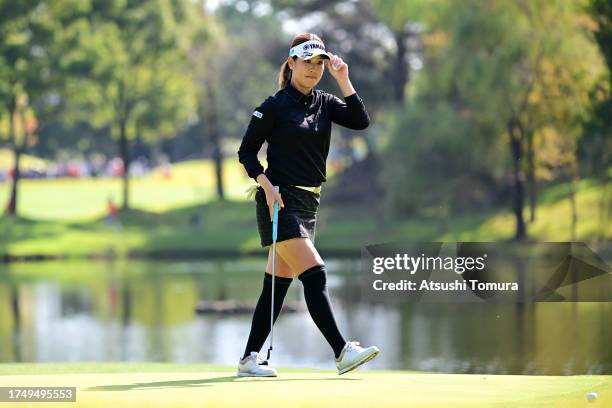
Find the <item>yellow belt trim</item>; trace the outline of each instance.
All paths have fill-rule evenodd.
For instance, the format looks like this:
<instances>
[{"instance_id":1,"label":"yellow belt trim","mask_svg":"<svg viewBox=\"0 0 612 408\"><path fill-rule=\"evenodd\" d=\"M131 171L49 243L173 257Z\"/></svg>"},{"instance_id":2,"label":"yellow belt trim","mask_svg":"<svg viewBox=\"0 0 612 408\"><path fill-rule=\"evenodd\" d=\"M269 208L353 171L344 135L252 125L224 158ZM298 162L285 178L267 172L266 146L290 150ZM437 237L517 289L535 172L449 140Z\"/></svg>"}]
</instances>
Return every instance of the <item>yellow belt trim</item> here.
<instances>
[{"instance_id":1,"label":"yellow belt trim","mask_svg":"<svg viewBox=\"0 0 612 408\"><path fill-rule=\"evenodd\" d=\"M319 187L297 186L295 187L297 187L305 190L310 191L314 193L320 193L321 189L320 185Z\"/></svg>"},{"instance_id":2,"label":"yellow belt trim","mask_svg":"<svg viewBox=\"0 0 612 408\"><path fill-rule=\"evenodd\" d=\"M253 184L248 187L245 191L247 195L247 199L250 200L254 199L256 192L257 188L260 187L259 184ZM296 187L319 194L321 191L321 187L295 186Z\"/></svg>"}]
</instances>

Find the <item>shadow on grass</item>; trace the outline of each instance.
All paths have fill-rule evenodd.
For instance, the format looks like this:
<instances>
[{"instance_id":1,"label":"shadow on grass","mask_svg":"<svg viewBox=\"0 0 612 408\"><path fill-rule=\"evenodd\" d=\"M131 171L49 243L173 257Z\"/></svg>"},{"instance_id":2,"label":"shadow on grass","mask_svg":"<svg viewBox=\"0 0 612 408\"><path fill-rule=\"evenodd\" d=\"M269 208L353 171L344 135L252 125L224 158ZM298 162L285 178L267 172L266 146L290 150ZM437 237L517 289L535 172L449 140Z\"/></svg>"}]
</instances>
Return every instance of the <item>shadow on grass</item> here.
<instances>
[{"instance_id":1,"label":"shadow on grass","mask_svg":"<svg viewBox=\"0 0 612 408\"><path fill-rule=\"evenodd\" d=\"M261 378L229 376L218 377L205 379L195 379L172 381L166 381L142 383L96 386L85 389L85 391L126 391L148 389L155 389L175 387L192 387L209 386L220 383L263 381L274 382L299 381L319 381L323 380L336 381L350 381L361 380L356 378L270 378Z\"/></svg>"},{"instance_id":2,"label":"shadow on grass","mask_svg":"<svg viewBox=\"0 0 612 408\"><path fill-rule=\"evenodd\" d=\"M50 221L38 221L18 216L13 217L0 214L0 239L0 254L5 254L10 243L16 242L29 239L36 238L50 239L62 232L62 227Z\"/></svg>"}]
</instances>

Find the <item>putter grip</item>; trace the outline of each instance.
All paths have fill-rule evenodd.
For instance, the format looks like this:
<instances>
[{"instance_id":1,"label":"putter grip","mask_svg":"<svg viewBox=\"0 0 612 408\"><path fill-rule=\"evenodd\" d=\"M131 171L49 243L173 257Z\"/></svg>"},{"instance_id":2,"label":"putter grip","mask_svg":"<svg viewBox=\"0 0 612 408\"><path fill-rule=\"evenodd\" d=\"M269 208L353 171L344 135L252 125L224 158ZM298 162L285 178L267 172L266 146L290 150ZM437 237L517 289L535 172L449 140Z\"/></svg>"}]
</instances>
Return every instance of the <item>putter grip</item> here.
<instances>
[{"instance_id":1,"label":"putter grip","mask_svg":"<svg viewBox=\"0 0 612 408\"><path fill-rule=\"evenodd\" d=\"M273 241L277 241L278 221L278 202L276 201L274 202L273 213ZM274 186L276 192L279 192L279 186Z\"/></svg>"}]
</instances>

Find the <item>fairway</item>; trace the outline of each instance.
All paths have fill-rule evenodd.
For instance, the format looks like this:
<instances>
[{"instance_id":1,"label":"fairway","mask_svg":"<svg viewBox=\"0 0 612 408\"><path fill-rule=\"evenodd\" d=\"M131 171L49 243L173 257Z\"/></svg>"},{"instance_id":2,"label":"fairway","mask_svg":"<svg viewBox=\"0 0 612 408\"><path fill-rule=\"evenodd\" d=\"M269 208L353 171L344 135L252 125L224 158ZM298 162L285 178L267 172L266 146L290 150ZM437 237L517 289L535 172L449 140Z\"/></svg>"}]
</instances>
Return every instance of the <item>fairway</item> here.
<instances>
[{"instance_id":1,"label":"fairway","mask_svg":"<svg viewBox=\"0 0 612 408\"><path fill-rule=\"evenodd\" d=\"M105 215L107 199L112 198L118 205L122 203L122 180L118 178L96 178L24 179L20 183L19 213L24 217L41 220L82 221ZM158 213L211 200L216 195L215 173L213 161L208 160L193 160L172 165L171 176L165 177L160 169L155 169L145 176L130 176L130 202L132 207ZM224 188L227 199L245 200L244 188L253 182L245 174L239 163L234 158L229 158L224 161ZM0 182L0 203L7 203L11 186L9 181Z\"/></svg>"},{"instance_id":2,"label":"fairway","mask_svg":"<svg viewBox=\"0 0 612 408\"><path fill-rule=\"evenodd\" d=\"M168 364L110 364L7 364L0 366L0 386L77 386L77 403L20 403L13 406L92 407L231 407L500 407L609 407L612 400L612 376L532 376L435 374L393 371L357 371L341 376L330 370L279 369L279 377L266 379L237 378L233 367ZM595 402L587 402L586 393L595 390L599 397Z\"/></svg>"}]
</instances>

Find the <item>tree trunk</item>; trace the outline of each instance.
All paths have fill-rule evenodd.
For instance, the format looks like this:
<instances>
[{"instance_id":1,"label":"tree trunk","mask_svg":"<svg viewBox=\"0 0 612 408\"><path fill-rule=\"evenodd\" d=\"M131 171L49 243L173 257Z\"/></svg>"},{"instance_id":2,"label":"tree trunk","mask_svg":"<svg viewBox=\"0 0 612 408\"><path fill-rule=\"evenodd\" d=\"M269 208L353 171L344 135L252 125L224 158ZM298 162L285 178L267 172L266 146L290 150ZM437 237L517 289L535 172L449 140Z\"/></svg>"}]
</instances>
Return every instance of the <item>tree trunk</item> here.
<instances>
[{"instance_id":1,"label":"tree trunk","mask_svg":"<svg viewBox=\"0 0 612 408\"><path fill-rule=\"evenodd\" d=\"M19 297L19 293L17 283L12 283L10 287L11 291L10 298L11 296L11 309L14 322L15 331L19 331L21 324L21 318Z\"/></svg>"},{"instance_id":2,"label":"tree trunk","mask_svg":"<svg viewBox=\"0 0 612 408\"><path fill-rule=\"evenodd\" d=\"M17 209L18 189L20 177L20 165L21 151L17 142L15 132L15 119L16 105L12 104L9 108L9 136L11 141L14 158L13 176L12 179L11 191L6 208L7 215L12 216L17 216Z\"/></svg>"},{"instance_id":3,"label":"tree trunk","mask_svg":"<svg viewBox=\"0 0 612 408\"><path fill-rule=\"evenodd\" d=\"M599 179L602 188L601 191L602 191L599 205L600 213L600 222L599 237L602 241L607 239L607 228L612 212L612 192L610 191L610 187L612 184L609 179L605 176Z\"/></svg>"},{"instance_id":4,"label":"tree trunk","mask_svg":"<svg viewBox=\"0 0 612 408\"><path fill-rule=\"evenodd\" d=\"M576 191L576 186L578 179L578 175L576 170L571 168L570 173L570 192L569 196L571 205L571 240L576 242L576 234L578 214L577 214Z\"/></svg>"},{"instance_id":5,"label":"tree trunk","mask_svg":"<svg viewBox=\"0 0 612 408\"><path fill-rule=\"evenodd\" d=\"M524 240L526 237L526 227L523 215L524 197L524 176L521 167L522 151L524 136L524 131L518 119L513 118L508 121L508 130L510 138L513 167L513 181L515 193L514 197L513 210L516 220L516 225L515 240Z\"/></svg>"},{"instance_id":6,"label":"tree trunk","mask_svg":"<svg viewBox=\"0 0 612 408\"><path fill-rule=\"evenodd\" d=\"M122 176L123 180L123 204L122 208L125 210L129 209L129 169L130 163L129 146L127 138L126 129L126 119L120 119L119 125L120 129L120 137L119 142L120 146L120 152L123 163L123 172Z\"/></svg>"},{"instance_id":7,"label":"tree trunk","mask_svg":"<svg viewBox=\"0 0 612 408\"><path fill-rule=\"evenodd\" d=\"M222 169L223 156L221 146L221 138L219 133L218 116L215 91L210 81L207 81L206 90L206 96L207 104L205 112L206 122L208 130L208 134L213 148L213 157L215 168L215 172L218 198L221 200L225 200L223 185L223 167Z\"/></svg>"},{"instance_id":8,"label":"tree trunk","mask_svg":"<svg viewBox=\"0 0 612 408\"><path fill-rule=\"evenodd\" d=\"M405 88L408 81L408 67L406 61L406 53L405 36L403 32L398 32L394 34L397 47L396 61L394 67L393 80L394 100L398 105L398 107L403 106L405 99Z\"/></svg>"},{"instance_id":9,"label":"tree trunk","mask_svg":"<svg viewBox=\"0 0 612 408\"><path fill-rule=\"evenodd\" d=\"M530 218L531 223L535 222L536 218L537 200L537 183L535 175L535 155L533 143L533 132L529 131L527 135L527 153L528 167L527 180L529 187Z\"/></svg>"},{"instance_id":10,"label":"tree trunk","mask_svg":"<svg viewBox=\"0 0 612 408\"><path fill-rule=\"evenodd\" d=\"M7 208L7 214L11 216L17 216L17 210L18 188L20 178L20 164L21 152L20 148L16 145L13 146L14 162L14 168L12 181L11 192Z\"/></svg>"},{"instance_id":11,"label":"tree trunk","mask_svg":"<svg viewBox=\"0 0 612 408\"><path fill-rule=\"evenodd\" d=\"M22 314L20 308L20 300L19 289L16 282L9 282L11 295L10 296L11 310L14 323L13 336L13 351L14 355L13 356L14 361L22 361L22 342L19 340L22 335Z\"/></svg>"}]
</instances>

